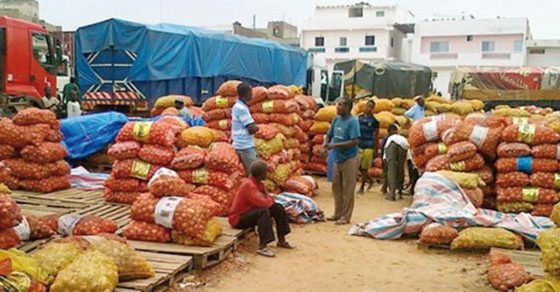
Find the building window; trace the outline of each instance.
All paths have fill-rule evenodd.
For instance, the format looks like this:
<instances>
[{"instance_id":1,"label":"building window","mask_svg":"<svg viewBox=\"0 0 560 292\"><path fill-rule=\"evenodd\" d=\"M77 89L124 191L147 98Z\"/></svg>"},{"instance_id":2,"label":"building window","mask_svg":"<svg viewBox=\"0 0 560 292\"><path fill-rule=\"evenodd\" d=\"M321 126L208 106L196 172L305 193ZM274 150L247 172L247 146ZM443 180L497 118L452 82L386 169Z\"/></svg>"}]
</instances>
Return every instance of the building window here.
<instances>
[{"instance_id":1,"label":"building window","mask_svg":"<svg viewBox=\"0 0 560 292\"><path fill-rule=\"evenodd\" d=\"M394 38L391 38L390 42L390 46L393 47L394 47Z\"/></svg>"},{"instance_id":2,"label":"building window","mask_svg":"<svg viewBox=\"0 0 560 292\"><path fill-rule=\"evenodd\" d=\"M447 42L431 42L430 45L430 52L435 53L442 53L449 52L449 43Z\"/></svg>"},{"instance_id":3,"label":"building window","mask_svg":"<svg viewBox=\"0 0 560 292\"><path fill-rule=\"evenodd\" d=\"M368 46L375 46L375 36L365 36L365 45Z\"/></svg>"},{"instance_id":4,"label":"building window","mask_svg":"<svg viewBox=\"0 0 560 292\"><path fill-rule=\"evenodd\" d=\"M324 37L315 37L315 47L323 47L324 45Z\"/></svg>"},{"instance_id":5,"label":"building window","mask_svg":"<svg viewBox=\"0 0 560 292\"><path fill-rule=\"evenodd\" d=\"M347 38L345 37L340 37L339 42L339 46L342 47L346 47L347 45Z\"/></svg>"},{"instance_id":6,"label":"building window","mask_svg":"<svg viewBox=\"0 0 560 292\"><path fill-rule=\"evenodd\" d=\"M544 48L532 48L530 49L529 50L529 54L545 54L545 52L546 52Z\"/></svg>"},{"instance_id":7,"label":"building window","mask_svg":"<svg viewBox=\"0 0 560 292\"><path fill-rule=\"evenodd\" d=\"M466 40L467 42L471 42L473 40L473 36L471 35L467 35Z\"/></svg>"},{"instance_id":8,"label":"building window","mask_svg":"<svg viewBox=\"0 0 560 292\"><path fill-rule=\"evenodd\" d=\"M339 48L335 48L335 52L338 53L347 53L349 52L349 48L347 47L337 47Z\"/></svg>"},{"instance_id":9,"label":"building window","mask_svg":"<svg viewBox=\"0 0 560 292\"><path fill-rule=\"evenodd\" d=\"M376 11L376 17L384 17L385 15L385 11Z\"/></svg>"},{"instance_id":10,"label":"building window","mask_svg":"<svg viewBox=\"0 0 560 292\"><path fill-rule=\"evenodd\" d=\"M518 52L518 53L523 51L523 40L516 40L515 42L514 40L513 50L514 52Z\"/></svg>"},{"instance_id":11,"label":"building window","mask_svg":"<svg viewBox=\"0 0 560 292\"><path fill-rule=\"evenodd\" d=\"M349 9L348 12L350 18L359 18L363 17L363 7L353 7Z\"/></svg>"},{"instance_id":12,"label":"building window","mask_svg":"<svg viewBox=\"0 0 560 292\"><path fill-rule=\"evenodd\" d=\"M493 41L483 41L482 44L482 52L494 52L495 50L495 42Z\"/></svg>"}]
</instances>

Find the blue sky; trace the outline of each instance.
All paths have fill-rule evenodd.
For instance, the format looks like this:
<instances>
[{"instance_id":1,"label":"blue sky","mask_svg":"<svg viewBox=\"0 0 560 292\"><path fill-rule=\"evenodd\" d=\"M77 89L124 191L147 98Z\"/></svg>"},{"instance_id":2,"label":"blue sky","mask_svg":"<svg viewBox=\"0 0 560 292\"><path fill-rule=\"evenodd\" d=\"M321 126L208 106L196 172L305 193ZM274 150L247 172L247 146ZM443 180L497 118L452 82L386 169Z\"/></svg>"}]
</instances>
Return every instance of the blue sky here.
<instances>
[{"instance_id":1,"label":"blue sky","mask_svg":"<svg viewBox=\"0 0 560 292\"><path fill-rule=\"evenodd\" d=\"M312 0L201 0L39 0L41 17L54 24L62 25L65 30L73 30L79 27L113 17L146 23L154 23L165 22L196 26L209 26L228 25L239 20L244 26L251 26L254 13L257 17L257 26L264 26L268 20L285 20L299 26L307 18L312 17L315 3L352 3L362 1ZM403 6L411 10L420 20L432 17L436 14L443 16L458 16L463 12L474 15L478 18L484 18L500 16L505 17L529 17L534 38L560 39L560 0L470 0L466 1L450 0L386 0ZM374 0L374 4L380 0Z\"/></svg>"}]
</instances>

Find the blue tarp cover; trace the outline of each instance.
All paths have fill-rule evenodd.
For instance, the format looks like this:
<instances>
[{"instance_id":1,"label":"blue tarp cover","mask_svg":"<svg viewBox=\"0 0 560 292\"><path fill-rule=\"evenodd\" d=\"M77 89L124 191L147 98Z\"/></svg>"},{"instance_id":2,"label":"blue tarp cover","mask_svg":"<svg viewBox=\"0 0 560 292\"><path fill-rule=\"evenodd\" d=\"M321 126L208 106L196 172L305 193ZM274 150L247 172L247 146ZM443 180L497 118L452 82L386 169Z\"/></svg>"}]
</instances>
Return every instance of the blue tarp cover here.
<instances>
[{"instance_id":1,"label":"blue tarp cover","mask_svg":"<svg viewBox=\"0 0 560 292\"><path fill-rule=\"evenodd\" d=\"M128 72L127 80L134 82L156 81L187 78L209 78L221 76L233 76L240 79L247 78L258 82L305 85L308 54L304 50L261 39L251 39L226 33L191 27L169 24L147 25L116 19L110 19L105 21L80 28L76 35L76 62L80 88L85 89L101 82L86 59L86 54L111 49L133 51L138 56Z\"/></svg>"}]
</instances>

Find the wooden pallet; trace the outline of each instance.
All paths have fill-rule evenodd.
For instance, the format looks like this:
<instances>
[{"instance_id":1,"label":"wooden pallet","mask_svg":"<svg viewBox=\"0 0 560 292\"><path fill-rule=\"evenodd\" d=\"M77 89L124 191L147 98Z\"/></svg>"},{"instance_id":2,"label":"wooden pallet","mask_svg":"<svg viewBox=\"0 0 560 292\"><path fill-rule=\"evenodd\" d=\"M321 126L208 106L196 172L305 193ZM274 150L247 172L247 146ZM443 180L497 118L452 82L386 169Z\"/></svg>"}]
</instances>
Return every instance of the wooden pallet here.
<instances>
[{"instance_id":1,"label":"wooden pallet","mask_svg":"<svg viewBox=\"0 0 560 292\"><path fill-rule=\"evenodd\" d=\"M223 229L222 236L227 236L235 238L234 246L234 250L236 250L239 244L243 241L247 239L250 235L254 234L255 229L244 229L246 230L231 228L227 218L225 217L217 217L216 220L218 220L221 224Z\"/></svg>"},{"instance_id":2,"label":"wooden pallet","mask_svg":"<svg viewBox=\"0 0 560 292\"><path fill-rule=\"evenodd\" d=\"M523 265L526 271L531 274L535 276L544 276L547 274L543 271L540 259L540 251L525 251L513 250L498 248L493 248L490 250L506 254L510 256L513 262L516 262Z\"/></svg>"},{"instance_id":3,"label":"wooden pallet","mask_svg":"<svg viewBox=\"0 0 560 292\"><path fill-rule=\"evenodd\" d=\"M120 282L114 291L118 291L122 292L129 291L165 291L167 290L176 283L182 280L186 275L192 271L193 265L193 258L189 256L165 254L152 252L140 251L139 253L147 259L154 269L155 273L154 277L147 279L143 279L124 282Z\"/></svg>"},{"instance_id":4,"label":"wooden pallet","mask_svg":"<svg viewBox=\"0 0 560 292\"><path fill-rule=\"evenodd\" d=\"M29 215L42 216L54 214L64 214L72 212L86 207L89 204L80 202L47 198L37 195L30 195L18 193L14 193L13 197L16 201L24 214Z\"/></svg>"},{"instance_id":5,"label":"wooden pallet","mask_svg":"<svg viewBox=\"0 0 560 292\"><path fill-rule=\"evenodd\" d=\"M72 189L65 190L51 193L43 195L37 195L29 194L26 196L40 196L45 198L49 198L59 200L72 201L74 202L85 203L88 205L99 203L103 203L104 201L103 191L86 191L72 188Z\"/></svg>"}]
</instances>

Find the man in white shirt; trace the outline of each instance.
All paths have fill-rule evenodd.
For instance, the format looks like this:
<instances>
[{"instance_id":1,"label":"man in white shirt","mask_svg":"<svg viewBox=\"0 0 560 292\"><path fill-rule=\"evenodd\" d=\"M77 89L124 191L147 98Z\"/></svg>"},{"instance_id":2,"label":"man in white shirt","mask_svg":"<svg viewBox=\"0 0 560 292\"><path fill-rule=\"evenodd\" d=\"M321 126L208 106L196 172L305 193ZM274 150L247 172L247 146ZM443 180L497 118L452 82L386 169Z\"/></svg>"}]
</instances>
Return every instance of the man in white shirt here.
<instances>
[{"instance_id":1,"label":"man in white shirt","mask_svg":"<svg viewBox=\"0 0 560 292\"><path fill-rule=\"evenodd\" d=\"M385 177L389 191L386 198L393 201L402 198L402 193L404 186L404 169L407 158L407 154L409 147L408 142L406 138L398 134L398 127L396 124L392 124L388 130L389 135L386 142L385 142L383 154L383 159L386 166L385 173Z\"/></svg>"},{"instance_id":2,"label":"man in white shirt","mask_svg":"<svg viewBox=\"0 0 560 292\"><path fill-rule=\"evenodd\" d=\"M81 116L81 109L79 101L78 94L76 91L72 91L71 94L71 99L67 104L67 118Z\"/></svg>"}]
</instances>

